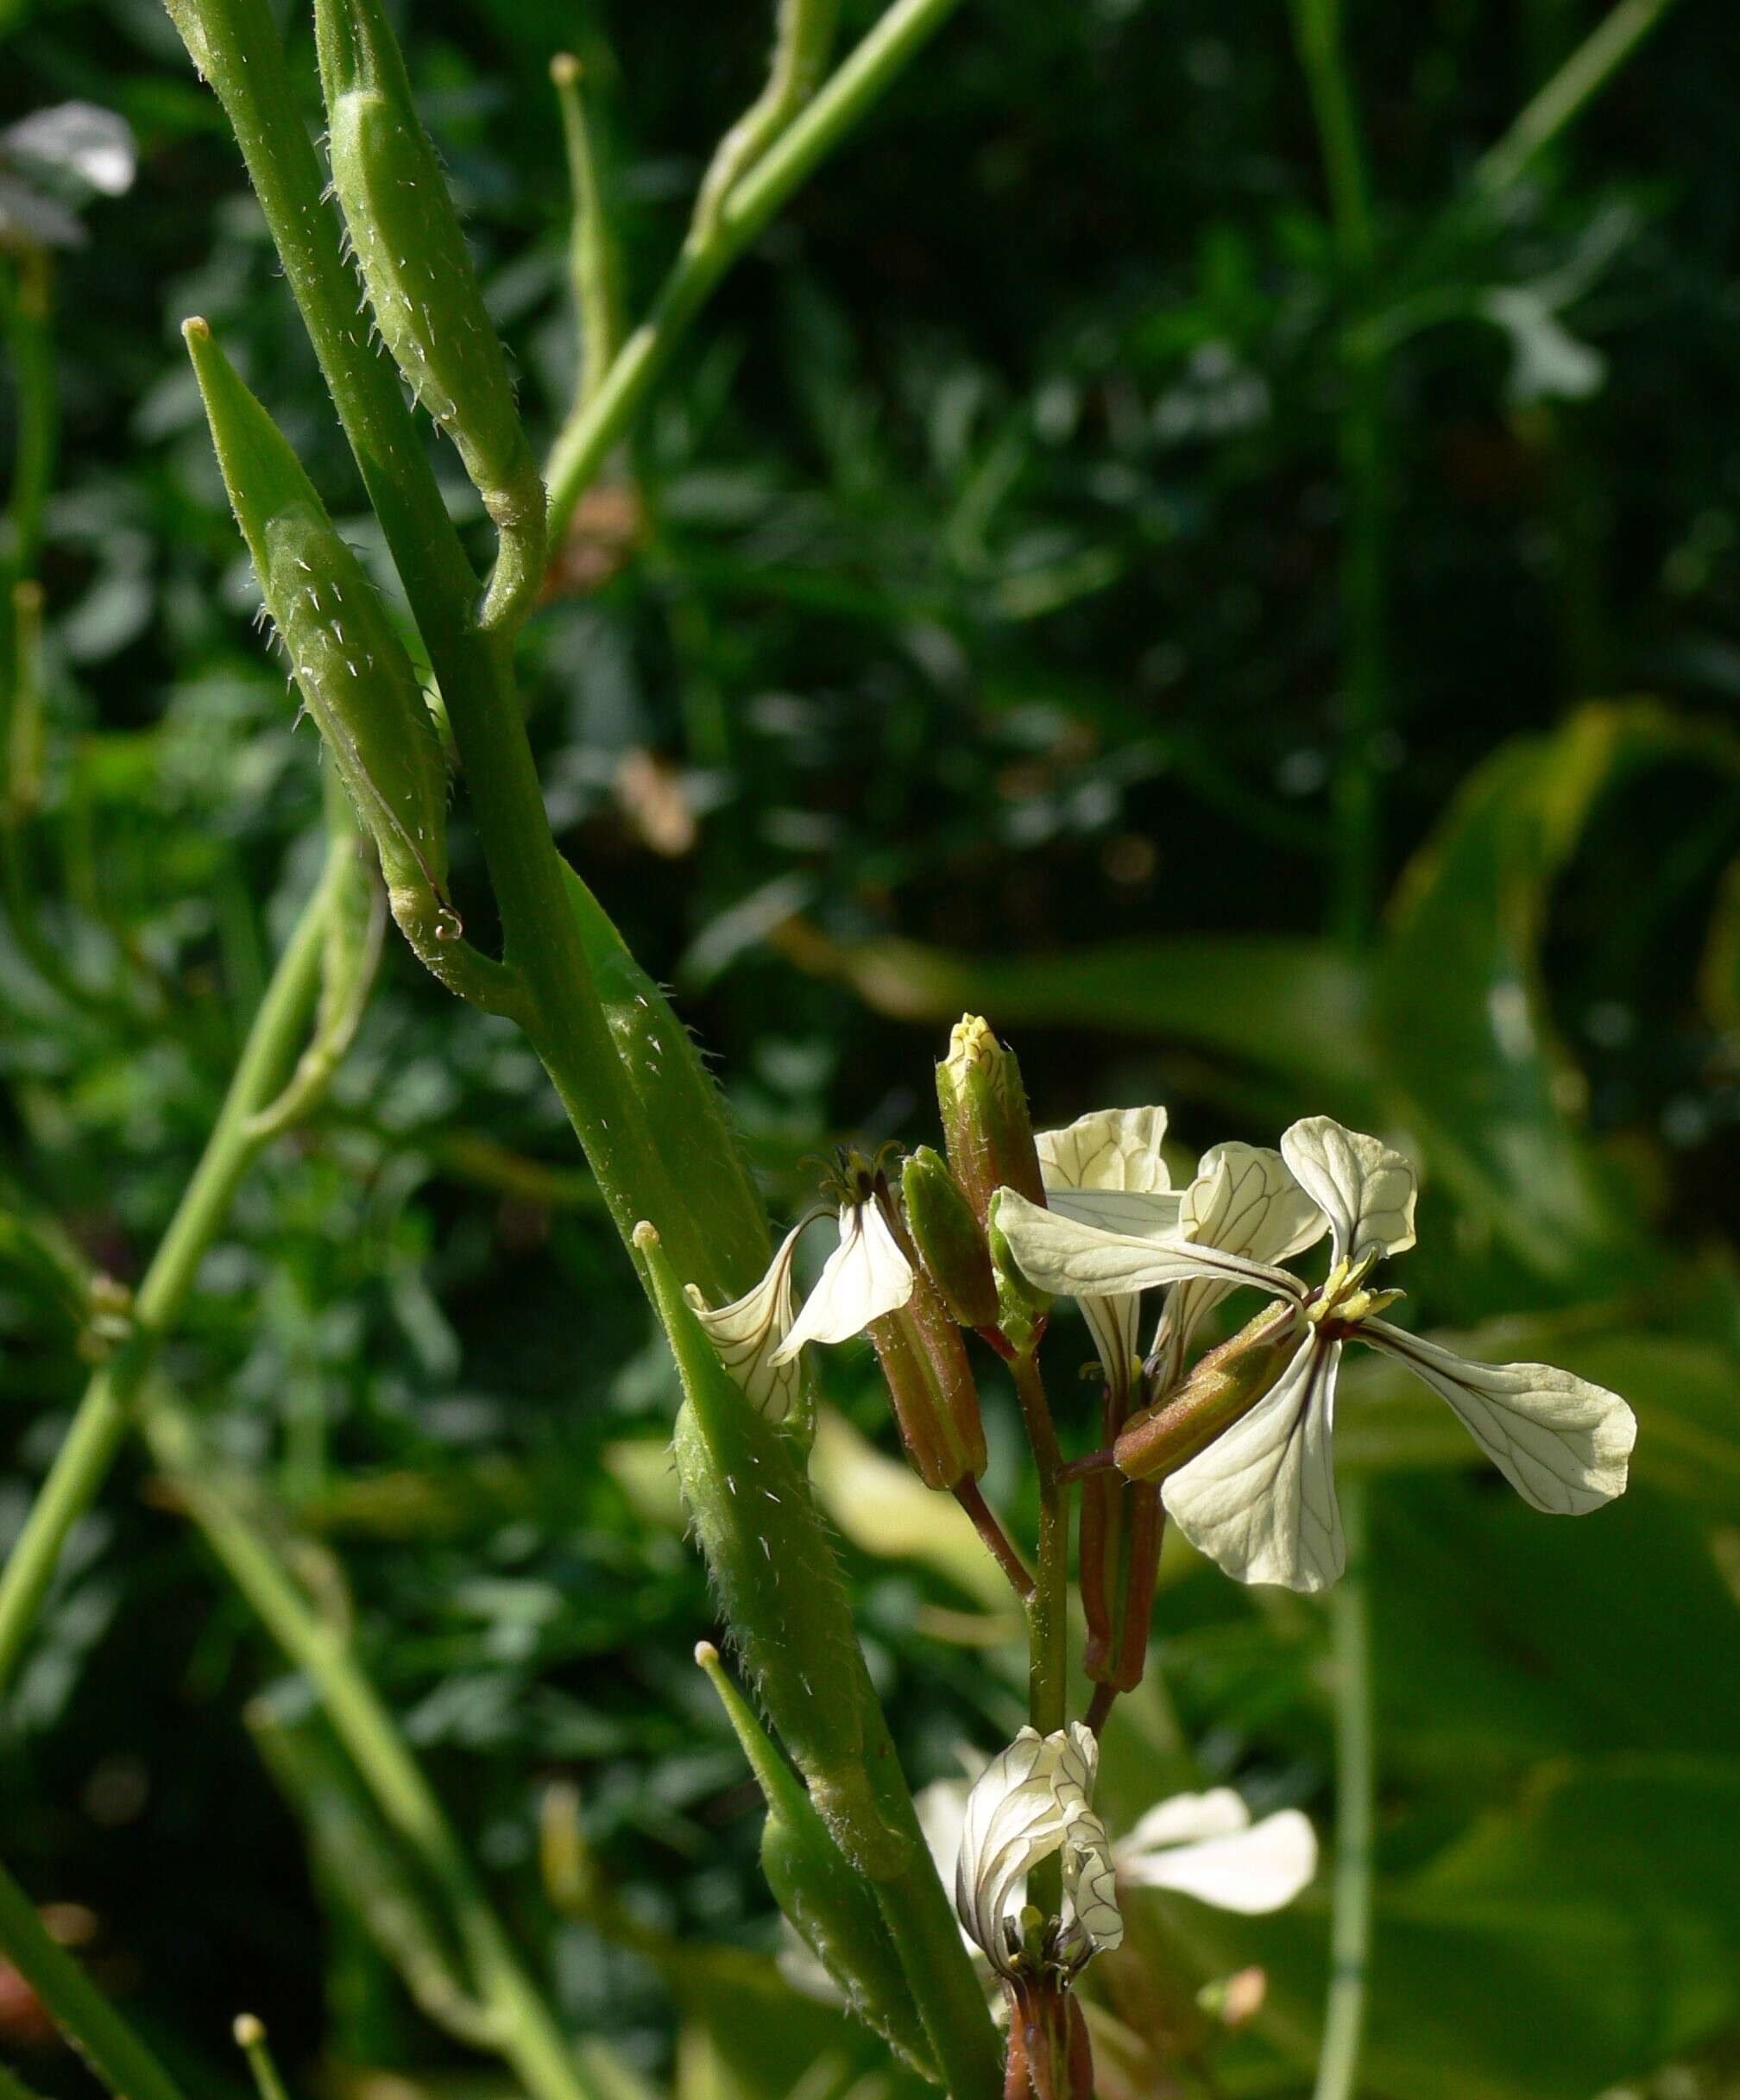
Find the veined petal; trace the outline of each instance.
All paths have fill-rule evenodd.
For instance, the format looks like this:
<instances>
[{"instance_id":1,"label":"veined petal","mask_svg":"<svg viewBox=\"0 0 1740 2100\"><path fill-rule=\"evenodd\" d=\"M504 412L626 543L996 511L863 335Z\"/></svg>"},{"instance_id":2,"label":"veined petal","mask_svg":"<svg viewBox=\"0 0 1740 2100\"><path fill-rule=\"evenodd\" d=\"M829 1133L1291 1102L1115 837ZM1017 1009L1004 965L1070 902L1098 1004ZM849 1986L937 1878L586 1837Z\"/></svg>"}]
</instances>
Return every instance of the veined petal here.
<instances>
[{"instance_id":1,"label":"veined petal","mask_svg":"<svg viewBox=\"0 0 1740 2100\"><path fill-rule=\"evenodd\" d=\"M1046 1184L1047 1206L1058 1215L1101 1229L1142 1238L1176 1237L1179 1228L1182 1191L1146 1192L1055 1187Z\"/></svg>"},{"instance_id":2,"label":"veined petal","mask_svg":"<svg viewBox=\"0 0 1740 2100\"><path fill-rule=\"evenodd\" d=\"M1360 1323L1359 1338L1403 1362L1444 1398L1507 1479L1533 1508L1549 1513L1585 1514L1624 1492L1636 1430L1636 1415L1621 1397L1561 1369L1535 1363L1482 1365L1375 1318Z\"/></svg>"},{"instance_id":3,"label":"veined petal","mask_svg":"<svg viewBox=\"0 0 1740 2100\"><path fill-rule=\"evenodd\" d=\"M1316 1201L1302 1189L1280 1153L1273 1149L1228 1142L1203 1154L1196 1177L1183 1193L1179 1216L1179 1237L1267 1264L1280 1264L1309 1247L1328 1229L1328 1220ZM1228 1294L1230 1283L1198 1279L1175 1285L1169 1294L1155 1349L1170 1346L1178 1370L1194 1330L1206 1313Z\"/></svg>"},{"instance_id":4,"label":"veined petal","mask_svg":"<svg viewBox=\"0 0 1740 2100\"><path fill-rule=\"evenodd\" d=\"M1179 1892L1225 1910L1252 1914L1275 1910L1293 1901L1315 1874L1318 1854L1316 1836L1308 1819L1295 1808L1270 1815L1255 1825L1193 1843L1141 1850L1126 1842L1116 1849L1119 1876L1126 1883Z\"/></svg>"},{"instance_id":5,"label":"veined petal","mask_svg":"<svg viewBox=\"0 0 1740 2100\"><path fill-rule=\"evenodd\" d=\"M1054 1188L1151 1193L1169 1189L1170 1176L1161 1147L1169 1119L1163 1107L1150 1107L1089 1112L1065 1128L1036 1133L1035 1143L1048 1195Z\"/></svg>"},{"instance_id":6,"label":"veined petal","mask_svg":"<svg viewBox=\"0 0 1740 2100\"><path fill-rule=\"evenodd\" d=\"M907 1303L915 1284L913 1271L874 1200L843 1207L840 1214L840 1241L783 1341L768 1359L775 1368L793 1361L806 1342L835 1343L859 1334L872 1321Z\"/></svg>"},{"instance_id":7,"label":"veined petal","mask_svg":"<svg viewBox=\"0 0 1740 2100\"><path fill-rule=\"evenodd\" d=\"M1326 1587L1344 1572L1346 1551L1333 1471L1333 1397L1341 1344L1314 1329L1308 1334L1275 1387L1259 1404L1163 1483L1161 1495L1166 1510L1193 1544L1235 1579L1310 1592Z\"/></svg>"},{"instance_id":8,"label":"veined petal","mask_svg":"<svg viewBox=\"0 0 1740 2100\"><path fill-rule=\"evenodd\" d=\"M1063 1889L1075 1927L1089 1942L1081 1953L1084 1961L1094 1952L1115 1950L1122 1942L1125 1929L1117 1901L1117 1876L1111 1846L1104 1824L1097 1815L1084 1810L1071 1820L1062 1852Z\"/></svg>"},{"instance_id":9,"label":"veined petal","mask_svg":"<svg viewBox=\"0 0 1740 2100\"><path fill-rule=\"evenodd\" d=\"M1043 1737L1029 1726L982 1773L968 1796L955 1875L955 1905L962 1927L996 1966L1006 1965L1007 1952L1002 1921L1011 1914L1011 1899L1031 1866L1059 1848L1069 1819L1056 1787L1057 1739Z\"/></svg>"},{"instance_id":10,"label":"veined petal","mask_svg":"<svg viewBox=\"0 0 1740 2100\"><path fill-rule=\"evenodd\" d=\"M1347 1130L1332 1119L1320 1116L1296 1122L1281 1138L1281 1151L1287 1166L1328 1217L1334 1260L1354 1262L1372 1250L1392 1255L1415 1245L1414 1217L1417 1182L1413 1166L1404 1157L1372 1137Z\"/></svg>"},{"instance_id":11,"label":"veined petal","mask_svg":"<svg viewBox=\"0 0 1740 2100\"><path fill-rule=\"evenodd\" d=\"M806 1220L793 1227L781 1244L762 1279L744 1296L716 1310L709 1309L697 1287L687 1285L685 1294L724 1365L750 1400L776 1423L786 1419L801 1384L802 1370L795 1360L774 1360L793 1323L792 1259Z\"/></svg>"},{"instance_id":12,"label":"veined petal","mask_svg":"<svg viewBox=\"0 0 1740 2100\"><path fill-rule=\"evenodd\" d=\"M1248 1283L1301 1302L1305 1294L1297 1279L1281 1268L1179 1239L1153 1239L1098 1229L1033 1204L1007 1188L997 1195L996 1220L1024 1276L1037 1287L1062 1295L1106 1296L1201 1277L1235 1284Z\"/></svg>"}]
</instances>

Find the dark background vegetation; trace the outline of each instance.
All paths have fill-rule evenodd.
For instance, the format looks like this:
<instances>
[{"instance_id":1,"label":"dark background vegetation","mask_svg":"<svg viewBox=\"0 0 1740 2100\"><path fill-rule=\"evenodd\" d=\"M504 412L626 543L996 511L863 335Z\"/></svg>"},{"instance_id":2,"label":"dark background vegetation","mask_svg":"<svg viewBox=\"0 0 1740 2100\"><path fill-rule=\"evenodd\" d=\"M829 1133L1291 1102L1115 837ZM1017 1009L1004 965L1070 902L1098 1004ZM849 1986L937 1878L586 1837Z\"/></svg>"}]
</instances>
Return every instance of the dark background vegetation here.
<instances>
[{"instance_id":1,"label":"dark background vegetation","mask_svg":"<svg viewBox=\"0 0 1740 2100\"><path fill-rule=\"evenodd\" d=\"M1391 505L1384 889L1412 864L1373 961L1325 939L1345 637L1338 579L1341 318L1317 142L1284 10L1274 0L973 1L731 281L583 511L565 594L537 617L522 649L532 725L563 845L649 966L676 987L738 1109L777 1215L808 1201L800 1161L841 1138L933 1137L929 1065L962 1005L1015 1040L1040 1117L1160 1099L1187 1152L1326 1107L1409 1141L1429 1176L1413 1317L1547 1324L1644 1422L1639 1485L1623 1509L1575 1528L1529 1517L1372 1389L1385 1902L1371 2090L1416 2096L1589 2094L1683 2057L1715 2093L1739 2021L1737 1323L1725 1246L1740 1215L1740 31L1726 8L1687 0L1499 210L1459 211L1477 158L1604 10L1588 0L1452 0L1349 9L1375 183L1380 310L1434 316L1390 364L1384 395ZM318 1580L346 1586L370 1662L566 2009L654 2068L669 2061L671 2002L653 1966L557 1919L538 1888L537 1782L577 1780L589 1835L637 1918L686 1937L770 1945L742 1767L687 1655L711 1610L659 1457L670 1376L608 1222L531 1052L506 1028L456 1007L395 943L360 1044L317 1122L250 1177L173 1363L290 1514ZM3 1125L9 1187L135 1277L213 1112L271 949L312 874L319 767L252 607L175 325L201 312L306 458L347 533L375 547L361 495L217 106L151 0L1 6L0 118L77 96L123 111L142 150L141 177L65 265L59 290L64 464L43 568L53 626L49 805L41 858L86 913L125 929L170 989L165 1011L129 1024L68 1018L9 951ZM226 2023L241 2005L264 2014L298 2078L390 2065L438 2082L461 2059L412 2007L325 1876L241 1718L298 1693L136 1460L83 1525L0 1736L0 1851L42 1900L85 1906L98 1971L206 2084L229 2078ZM413 79L464 206L535 429L559 418L573 369L564 181L547 62L558 48L584 60L636 304L663 270L708 148L755 86L765 28L755 9L447 0L408 11ZM1321 1618L1179 1560L1157 1619L1159 1668L1199 1769L1327 1824L1329 1748ZM984 1607L932 1557L869 1552L845 1513L863 1628L917 1779L950 1769L952 1744L1006 1737L1018 1695L1004 1650L948 1636ZM68 1335L10 1284L0 1290L0 1529L21 1519L84 1375ZM1309 2030L1326 1906L1260 1935L1217 1923L1188 1961L1273 1964ZM1245 2042L1237 2090L1300 2091L1307 2042ZM0 2046L72 2094L72 2062L0 2002ZM835 1361L831 1397L886 1446L866 1365ZM475 938L489 910L462 817L456 890ZM1159 1763L1119 1779L1132 1807L1159 1791Z\"/></svg>"}]
</instances>

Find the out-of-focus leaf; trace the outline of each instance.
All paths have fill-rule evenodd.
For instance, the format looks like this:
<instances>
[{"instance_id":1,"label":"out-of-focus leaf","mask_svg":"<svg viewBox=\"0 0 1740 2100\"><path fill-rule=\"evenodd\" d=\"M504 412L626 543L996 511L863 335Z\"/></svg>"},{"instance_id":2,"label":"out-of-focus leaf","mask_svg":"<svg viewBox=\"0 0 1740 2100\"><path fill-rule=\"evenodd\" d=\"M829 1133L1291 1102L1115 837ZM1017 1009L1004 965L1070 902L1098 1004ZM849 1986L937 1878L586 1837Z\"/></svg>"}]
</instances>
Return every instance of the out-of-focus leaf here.
<instances>
[{"instance_id":1,"label":"out-of-focus leaf","mask_svg":"<svg viewBox=\"0 0 1740 2100\"><path fill-rule=\"evenodd\" d=\"M1091 1029L1182 1042L1292 1076L1318 1089L1318 1098L1349 1118L1371 1115L1378 1075L1371 1050L1365 977L1360 967L1323 943L1243 936L1189 936L1088 948L1069 953L1000 958L970 956L895 938L844 947L793 921L774 937L785 953L806 969L847 981L873 1009L902 1020L947 1021L965 1010L983 1011L1000 1030L1024 1024Z\"/></svg>"},{"instance_id":2,"label":"out-of-focus leaf","mask_svg":"<svg viewBox=\"0 0 1740 2100\"><path fill-rule=\"evenodd\" d=\"M1403 879L1375 974L1372 1025L1385 1069L1404 1091L1403 1115L1423 1141L1428 1160L1508 1254L1560 1296L1636 1278L1648 1257L1633 1203L1578 1128L1583 1081L1554 1036L1541 989L1539 949L1552 881L1568 859L1598 798L1636 766L1696 753L1736 763L1731 741L1686 727L1657 706L1641 703L1584 708L1551 738L1519 740L1502 747L1475 775Z\"/></svg>"}]
</instances>

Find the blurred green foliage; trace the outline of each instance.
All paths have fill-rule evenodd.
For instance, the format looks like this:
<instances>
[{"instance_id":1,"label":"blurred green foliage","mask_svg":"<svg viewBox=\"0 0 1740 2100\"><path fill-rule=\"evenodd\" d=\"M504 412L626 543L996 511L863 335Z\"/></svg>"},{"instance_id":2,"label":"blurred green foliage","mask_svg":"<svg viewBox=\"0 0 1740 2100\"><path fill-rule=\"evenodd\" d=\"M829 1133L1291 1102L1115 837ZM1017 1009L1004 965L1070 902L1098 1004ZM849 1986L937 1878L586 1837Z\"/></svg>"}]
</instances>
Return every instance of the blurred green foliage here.
<instances>
[{"instance_id":1,"label":"blurred green foliage","mask_svg":"<svg viewBox=\"0 0 1740 2100\"><path fill-rule=\"evenodd\" d=\"M1427 1173L1415 1317L1461 1328L1477 1351L1547 1355L1622 1389L1642 1422L1635 1487L1618 1510L1573 1526L1533 1518L1471 1456L1441 1411L1363 1365L1350 1384L1343 1458L1384 1476L1374 1501L1381 1873L1369 2089L1409 2100L1576 2100L1681 2059L1693 2094L1730 2078L1740 2029L1740 446L1732 381L1740 27L1686 0L1575 129L1497 202L1481 205L1470 171L1602 12L1587 0L1351 8L1348 26L1378 201L1378 301L1365 318L1390 347L1391 719L1382 936L1368 954L1324 939L1343 636L1335 579L1342 311L1314 134L1282 9L1178 0L968 9L726 288L627 451L583 509L562 594L527 631L532 728L564 847L720 1068L778 1216L807 1199L802 1159L837 1137L932 1138L928 1065L963 1006L1016 1038L1041 1117L1163 1100L1191 1151L1327 1110L1405 1142ZM668 1481L673 1375L532 1052L505 1026L451 1002L398 947L330 1105L254 1174L167 1367L231 1460L268 1483L524 1937L545 1953L564 2013L690 2097L843 2092L873 2056L770 1964L743 1765L689 1652L713 1613ZM33 845L50 936L100 998L70 1012L12 945L0 950L1 1195L136 1277L176 1197L268 966L319 855L315 741L249 627L253 599L174 325L211 318L369 564L385 570L256 208L214 106L152 0L11 0L0 117L85 97L123 111L143 148L134 192L88 214L89 244L66 258L58 290L64 462L47 515L47 801ZM35 1894L88 1908L98 1974L202 2090L240 2089L227 2027L261 2012L294 2081L358 2094L387 2065L457 2088L479 2074L394 1978L392 1953L439 2002L442 1955L297 1685L136 1457L80 1529L9 1706L0 1748L0 1849ZM572 387L559 129L547 64L575 49L639 301L656 284L707 149L755 89L759 17L646 5L445 0L416 8L407 44L524 401L547 432ZM1107 1737L1106 1802L1116 1821L1194 1774L1327 1815L1329 1746L1321 1618L1169 1556L1157 1621L1159 1681ZM835 1422L817 1466L842 1528L861 1628L916 1781L1020 1718L1021 1657L932 1505ZM1234 1922L1144 1898L1138 1933L1198 1979L1261 1959L1268 2006L1220 2060L1227 2092L1308 2089L1327 1905ZM1 1534L53 1455L85 1372L53 1260L0 1258ZM538 1798L548 1777L576 1780L607 1904L561 1914L538 1869ZM826 1397L862 1436L892 1449L865 1359L829 1360ZM0 2042L45 2091L79 2091L82 2073L0 2003ZM453 890L475 937L488 939L476 849L456 818ZM994 1394L990 1488L1015 1479L1014 1415ZM482 517L451 452L439 458L457 514Z\"/></svg>"}]
</instances>

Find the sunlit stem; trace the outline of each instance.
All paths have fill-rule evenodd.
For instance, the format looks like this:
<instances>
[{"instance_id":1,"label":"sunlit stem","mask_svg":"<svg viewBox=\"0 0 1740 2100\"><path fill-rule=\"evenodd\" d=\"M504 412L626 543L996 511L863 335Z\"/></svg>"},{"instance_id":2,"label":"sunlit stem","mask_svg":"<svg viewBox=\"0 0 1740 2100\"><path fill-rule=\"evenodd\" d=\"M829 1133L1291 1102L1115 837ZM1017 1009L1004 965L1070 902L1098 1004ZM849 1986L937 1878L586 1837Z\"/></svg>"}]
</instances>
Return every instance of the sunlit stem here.
<instances>
[{"instance_id":1,"label":"sunlit stem","mask_svg":"<svg viewBox=\"0 0 1740 2100\"><path fill-rule=\"evenodd\" d=\"M996 1516L987 1503L976 1480L966 1479L952 1491L992 1555L1006 1576L1023 1605L1030 1605L1035 1593L1035 1581Z\"/></svg>"},{"instance_id":2,"label":"sunlit stem","mask_svg":"<svg viewBox=\"0 0 1740 2100\"><path fill-rule=\"evenodd\" d=\"M577 400L585 403L596 393L619 348L621 326L619 258L608 220L581 85L582 70L578 59L564 52L552 60L551 72L561 112L572 204L570 262L579 331L580 367Z\"/></svg>"},{"instance_id":3,"label":"sunlit stem","mask_svg":"<svg viewBox=\"0 0 1740 2100\"><path fill-rule=\"evenodd\" d=\"M721 141L702 184L695 209L695 228L703 235L712 229L732 188L802 108L816 86L829 58L837 9L836 0L778 0L775 47L766 83L760 95Z\"/></svg>"},{"instance_id":4,"label":"sunlit stem","mask_svg":"<svg viewBox=\"0 0 1740 2100\"><path fill-rule=\"evenodd\" d=\"M249 2012L236 2016L232 2029L235 2040L245 2054L261 2100L288 2100L287 2092L268 2046L266 2028L257 2016Z\"/></svg>"},{"instance_id":5,"label":"sunlit stem","mask_svg":"<svg viewBox=\"0 0 1740 2100\"><path fill-rule=\"evenodd\" d=\"M1036 1580L1026 1606L1030 1642L1029 1720L1042 1736L1062 1730L1067 1719L1069 1548L1068 1491L1060 1478L1062 1457L1036 1355L1029 1353L1013 1359L1011 1370L1038 1476L1040 1508ZM1062 1859L1055 1856L1036 1866L1030 1879L1029 1899L1046 1916L1056 1916L1062 1910Z\"/></svg>"},{"instance_id":6,"label":"sunlit stem","mask_svg":"<svg viewBox=\"0 0 1740 2100\"><path fill-rule=\"evenodd\" d=\"M1347 1553L1346 1572L1330 1595L1336 1728L1336 1829L1330 1980L1314 2100L1353 2100L1365 2027L1371 1930L1375 1763L1367 1568L1369 1525L1366 1483L1357 1477L1343 1484L1341 1510Z\"/></svg>"},{"instance_id":7,"label":"sunlit stem","mask_svg":"<svg viewBox=\"0 0 1740 2100\"><path fill-rule=\"evenodd\" d=\"M326 870L305 906L262 1000L200 1159L142 1280L135 1302L136 1336L114 1362L99 1369L87 1384L64 1441L0 1575L0 1695L16 1674L33 1621L60 1559L66 1537L98 1494L127 1430L130 1404L158 1344L177 1325L208 1248L224 1222L237 1186L265 1140L250 1131L251 1119L279 1086L306 1021L319 981L326 915L336 888L348 875L353 842L341 836L330 849Z\"/></svg>"},{"instance_id":8,"label":"sunlit stem","mask_svg":"<svg viewBox=\"0 0 1740 2100\"><path fill-rule=\"evenodd\" d=\"M688 239L646 318L629 337L595 396L579 407L558 437L545 469L551 495L550 541L559 551L576 503L664 369L678 343L730 265L855 125L955 8L960 0L897 0L726 199L713 227Z\"/></svg>"}]
</instances>

